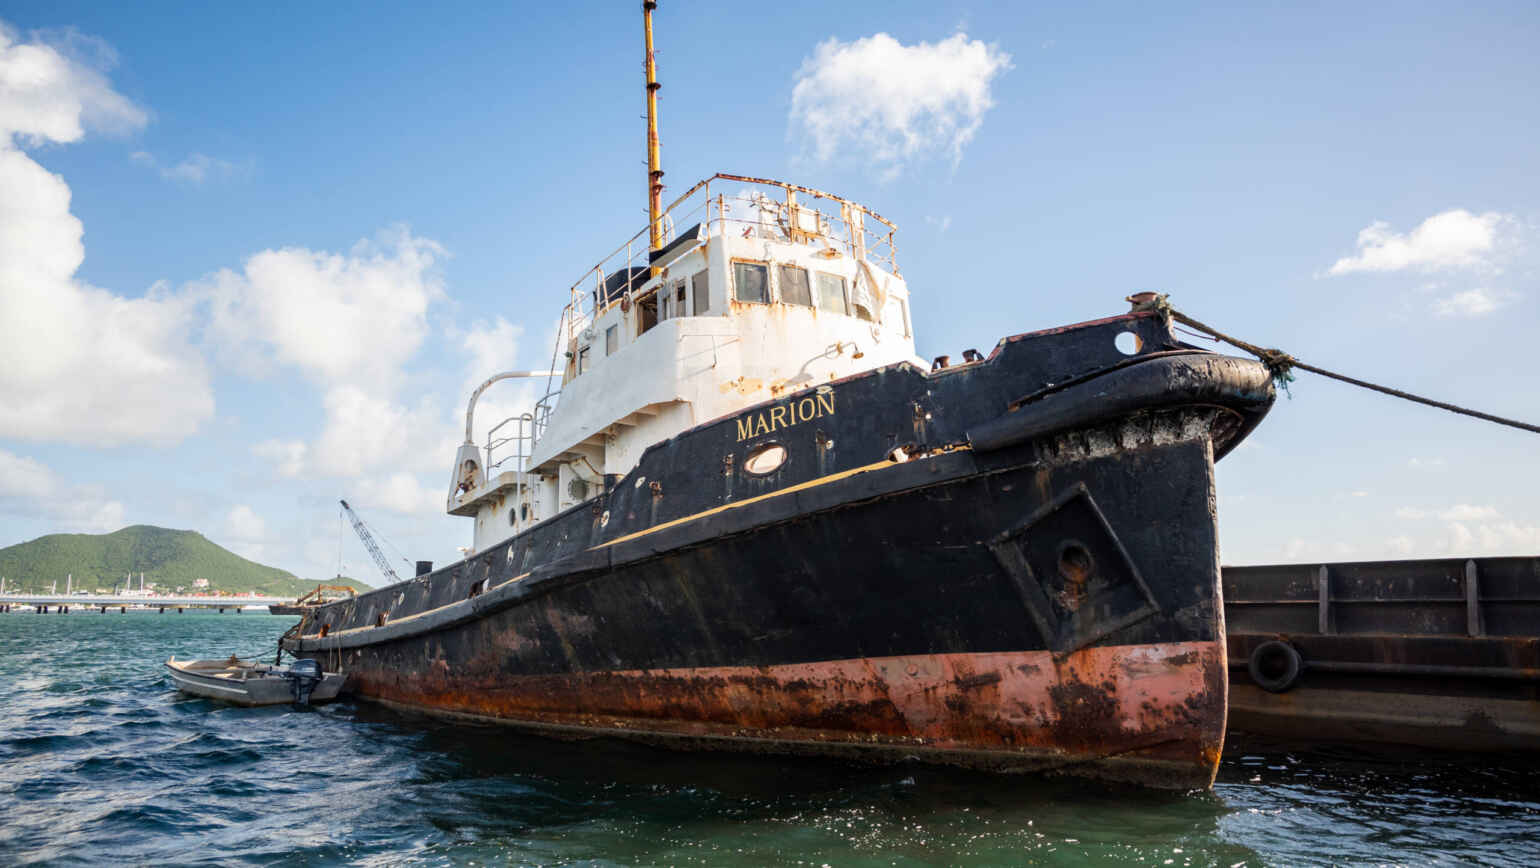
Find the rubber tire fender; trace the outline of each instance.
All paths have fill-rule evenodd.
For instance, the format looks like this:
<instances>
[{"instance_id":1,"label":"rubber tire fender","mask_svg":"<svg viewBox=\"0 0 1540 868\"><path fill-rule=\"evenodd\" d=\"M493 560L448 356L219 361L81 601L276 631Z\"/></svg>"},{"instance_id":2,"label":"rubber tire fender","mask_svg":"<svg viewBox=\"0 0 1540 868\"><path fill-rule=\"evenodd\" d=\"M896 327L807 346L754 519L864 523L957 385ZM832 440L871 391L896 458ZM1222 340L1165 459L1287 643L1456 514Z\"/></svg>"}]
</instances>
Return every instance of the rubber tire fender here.
<instances>
[{"instance_id":1,"label":"rubber tire fender","mask_svg":"<svg viewBox=\"0 0 1540 868\"><path fill-rule=\"evenodd\" d=\"M1281 640L1269 640L1260 644L1253 649L1248 660L1248 672L1253 682L1264 690L1274 693L1284 693L1297 684L1304 668L1302 657L1298 651L1291 643ZM1283 663L1283 671L1276 675L1268 675L1263 670L1264 663L1273 663L1280 655ZM1268 669L1276 669L1274 665Z\"/></svg>"}]
</instances>

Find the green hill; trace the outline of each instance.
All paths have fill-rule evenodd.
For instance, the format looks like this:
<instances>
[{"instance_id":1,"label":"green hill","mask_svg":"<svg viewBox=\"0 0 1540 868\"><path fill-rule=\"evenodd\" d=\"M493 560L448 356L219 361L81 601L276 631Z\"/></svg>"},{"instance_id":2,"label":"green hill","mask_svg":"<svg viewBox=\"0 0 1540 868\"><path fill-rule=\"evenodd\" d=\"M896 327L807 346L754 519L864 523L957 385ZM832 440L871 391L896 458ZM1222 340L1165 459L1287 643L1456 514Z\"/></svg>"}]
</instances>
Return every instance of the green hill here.
<instances>
[{"instance_id":1,"label":"green hill","mask_svg":"<svg viewBox=\"0 0 1540 868\"><path fill-rule=\"evenodd\" d=\"M57 581L60 593L66 588L66 576L72 573L74 590L110 590L132 573L136 588L140 573L161 592L173 592L179 587L189 594L206 589L194 586L197 579L208 579L208 593L253 591L263 595L296 597L315 587L319 582L300 579L289 572L249 561L217 545L196 532L138 525L107 534L52 534L0 550L0 575L4 575L6 592L46 592ZM326 579L319 583L346 584L362 590L369 587L351 579Z\"/></svg>"}]
</instances>

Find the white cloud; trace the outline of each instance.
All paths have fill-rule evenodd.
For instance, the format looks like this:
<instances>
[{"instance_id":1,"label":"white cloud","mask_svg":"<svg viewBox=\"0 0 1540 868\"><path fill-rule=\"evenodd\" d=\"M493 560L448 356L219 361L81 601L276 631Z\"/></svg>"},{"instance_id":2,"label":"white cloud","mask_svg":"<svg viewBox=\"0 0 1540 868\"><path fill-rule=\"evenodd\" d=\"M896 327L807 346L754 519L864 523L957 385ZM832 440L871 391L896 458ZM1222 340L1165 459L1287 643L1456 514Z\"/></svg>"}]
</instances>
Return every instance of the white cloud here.
<instances>
[{"instance_id":1,"label":"white cloud","mask_svg":"<svg viewBox=\"0 0 1540 868\"><path fill-rule=\"evenodd\" d=\"M1414 457L1409 460L1408 465L1413 468L1420 469L1432 469L1445 467L1448 464L1444 458L1438 457L1425 459Z\"/></svg>"},{"instance_id":2,"label":"white cloud","mask_svg":"<svg viewBox=\"0 0 1540 868\"><path fill-rule=\"evenodd\" d=\"M1489 520L1499 518L1499 513L1495 508L1488 506L1475 506L1467 504L1458 504L1437 514L1438 518L1447 521L1468 521Z\"/></svg>"},{"instance_id":3,"label":"white cloud","mask_svg":"<svg viewBox=\"0 0 1540 868\"><path fill-rule=\"evenodd\" d=\"M25 43L13 29L0 21L0 140L33 145L79 142L88 127L107 132L123 132L141 127L148 121L148 114L112 88L103 71L116 60L105 43L71 34L53 41L37 35ZM80 56L79 48L89 48L95 55L95 63Z\"/></svg>"},{"instance_id":4,"label":"white cloud","mask_svg":"<svg viewBox=\"0 0 1540 868\"><path fill-rule=\"evenodd\" d=\"M173 165L162 165L154 155L144 151L138 151L131 154L131 159L156 170L161 177L167 180L195 185L203 183L212 178L228 177L236 173L238 167L232 162L195 152Z\"/></svg>"},{"instance_id":5,"label":"white cloud","mask_svg":"<svg viewBox=\"0 0 1540 868\"><path fill-rule=\"evenodd\" d=\"M291 478L299 476L303 473L308 452L308 445L302 441L270 439L258 443L252 447L252 452L257 456L272 461L280 475Z\"/></svg>"},{"instance_id":6,"label":"white cloud","mask_svg":"<svg viewBox=\"0 0 1540 868\"><path fill-rule=\"evenodd\" d=\"M382 508L404 514L441 514L444 503L444 490L424 486L416 474L401 471L379 478L362 479L354 489L354 500L361 506ZM447 457L444 464L447 473L448 463Z\"/></svg>"},{"instance_id":7,"label":"white cloud","mask_svg":"<svg viewBox=\"0 0 1540 868\"><path fill-rule=\"evenodd\" d=\"M1393 233L1388 223L1377 221L1360 231L1357 241L1358 255L1339 259L1329 270L1329 274L1336 275L1364 271L1384 272L1415 268L1424 270L1482 264L1497 246L1499 227L1511 217L1494 212L1477 215L1463 209L1455 209L1429 217L1408 234Z\"/></svg>"},{"instance_id":8,"label":"white cloud","mask_svg":"<svg viewBox=\"0 0 1540 868\"><path fill-rule=\"evenodd\" d=\"M225 531L232 538L244 541L261 541L267 537L267 524L249 505L241 504L232 508L226 516Z\"/></svg>"},{"instance_id":9,"label":"white cloud","mask_svg":"<svg viewBox=\"0 0 1540 868\"><path fill-rule=\"evenodd\" d=\"M469 358L467 385L472 388L490 375L516 367L518 342L523 332L523 328L512 324L499 315L490 325L477 325L459 337L461 349Z\"/></svg>"},{"instance_id":10,"label":"white cloud","mask_svg":"<svg viewBox=\"0 0 1540 868\"><path fill-rule=\"evenodd\" d=\"M952 217L948 215L937 218L929 215L924 218L926 223L935 227L939 233L945 233L950 227L952 223Z\"/></svg>"},{"instance_id":11,"label":"white cloud","mask_svg":"<svg viewBox=\"0 0 1540 868\"><path fill-rule=\"evenodd\" d=\"M0 450L0 497L44 498L52 494L57 487L57 482L50 470L33 459Z\"/></svg>"},{"instance_id":12,"label":"white cloud","mask_svg":"<svg viewBox=\"0 0 1540 868\"><path fill-rule=\"evenodd\" d=\"M301 372L312 384L323 414L319 430L305 438L269 438L252 445L251 453L270 462L280 477L346 480L338 488L358 505L423 516L441 513L443 492L431 493L415 474L445 469L458 442L456 413L443 402L443 379L428 368L407 375L406 367L434 334L427 321L430 310L446 296L434 265L445 253L436 242L414 236L404 227L396 227L339 253L295 247L262 251L248 258L240 270L226 269L202 279L190 292L209 302L209 340L229 363L255 377L286 369ZM447 335L467 354L497 371L510 367L520 329L499 318L492 325Z\"/></svg>"},{"instance_id":13,"label":"white cloud","mask_svg":"<svg viewBox=\"0 0 1540 868\"><path fill-rule=\"evenodd\" d=\"M498 316L491 324L474 326L470 331L459 335L460 350L468 359L460 391L461 400L465 400L480 383L493 374L517 368L518 348L523 329ZM535 399L536 382L543 389L545 380L515 380L496 383L478 400L474 422L473 440L480 446L486 443L489 430L503 421L517 415L532 411ZM512 451L506 446L494 455L493 460L500 460ZM506 427L499 431L499 436L512 433L512 429ZM460 439L464 437L462 421ZM463 412L457 405L455 413Z\"/></svg>"},{"instance_id":14,"label":"white cloud","mask_svg":"<svg viewBox=\"0 0 1540 868\"><path fill-rule=\"evenodd\" d=\"M0 449L0 513L46 519L62 531L87 531L96 532L117 530L124 525L124 507L120 502L108 499L100 486L73 486L65 484L50 468L33 459Z\"/></svg>"},{"instance_id":15,"label":"white cloud","mask_svg":"<svg viewBox=\"0 0 1540 868\"><path fill-rule=\"evenodd\" d=\"M66 143L80 140L88 128L115 130L142 126L147 114L112 89L101 72L40 41L24 43L0 24L0 394L7 412L0 413L0 436L105 445L131 441L170 443L183 439L213 414L213 399L204 362L188 342L192 310L189 299L154 288L142 298L126 298L78 281L74 275L84 259L83 225L70 211L71 189L61 177L47 171L18 148L18 144Z\"/></svg>"},{"instance_id":16,"label":"white cloud","mask_svg":"<svg viewBox=\"0 0 1540 868\"><path fill-rule=\"evenodd\" d=\"M884 32L847 43L832 38L819 44L798 70L789 118L791 136L806 138L805 148L819 161L829 161L839 154L876 167L887 177L895 176L906 162L929 154L945 154L956 164L993 104L990 89L995 78L1010 67L1010 56L997 47L959 33L936 43L921 42L905 46Z\"/></svg>"},{"instance_id":17,"label":"white cloud","mask_svg":"<svg viewBox=\"0 0 1540 868\"><path fill-rule=\"evenodd\" d=\"M1445 521L1468 521L1497 519L1500 514L1495 508L1488 506L1476 506L1468 504L1458 504L1441 510L1428 510L1406 507L1398 508L1394 513L1395 517L1406 520L1420 520L1434 518Z\"/></svg>"},{"instance_id":18,"label":"white cloud","mask_svg":"<svg viewBox=\"0 0 1540 868\"><path fill-rule=\"evenodd\" d=\"M211 337L248 371L262 371L276 364L293 365L323 384L367 381L389 388L403 361L417 351L428 333L426 309L445 294L432 265L445 251L434 241L415 237L404 227L396 227L371 240L361 240L345 255L296 247L262 251L248 258L242 271L222 270L201 282L199 290L212 304Z\"/></svg>"},{"instance_id":19,"label":"white cloud","mask_svg":"<svg viewBox=\"0 0 1540 868\"><path fill-rule=\"evenodd\" d=\"M269 550L267 524L249 505L241 504L232 508L226 516L223 531L226 547L247 559L260 562Z\"/></svg>"},{"instance_id":20,"label":"white cloud","mask_svg":"<svg viewBox=\"0 0 1540 868\"><path fill-rule=\"evenodd\" d=\"M1343 542L1328 543L1323 541L1296 537L1289 539L1284 548L1284 557L1288 561L1345 559L1353 555L1356 551L1353 545Z\"/></svg>"},{"instance_id":21,"label":"white cloud","mask_svg":"<svg viewBox=\"0 0 1540 868\"><path fill-rule=\"evenodd\" d=\"M353 477L386 468L421 470L446 466L452 459L458 440L454 435L454 422L431 395L421 397L413 407L373 390L351 384L336 386L327 391L323 399L326 420L321 433L309 449L309 472L324 476Z\"/></svg>"},{"instance_id":22,"label":"white cloud","mask_svg":"<svg viewBox=\"0 0 1540 868\"><path fill-rule=\"evenodd\" d=\"M1491 313L1517 299L1517 294L1506 290L1496 290L1477 288L1452 295L1435 301L1433 305L1433 314L1443 317L1476 317Z\"/></svg>"},{"instance_id":23,"label":"white cloud","mask_svg":"<svg viewBox=\"0 0 1540 868\"><path fill-rule=\"evenodd\" d=\"M1410 557L1469 556L1492 555L1529 555L1540 549L1540 526L1530 525L1505 517L1495 507L1466 504L1457 504L1447 508L1436 510L1402 508L1395 511L1395 518L1422 523L1435 520L1443 523L1442 528L1419 527L1415 533L1398 535L1387 540L1387 544L1396 555Z\"/></svg>"}]
</instances>

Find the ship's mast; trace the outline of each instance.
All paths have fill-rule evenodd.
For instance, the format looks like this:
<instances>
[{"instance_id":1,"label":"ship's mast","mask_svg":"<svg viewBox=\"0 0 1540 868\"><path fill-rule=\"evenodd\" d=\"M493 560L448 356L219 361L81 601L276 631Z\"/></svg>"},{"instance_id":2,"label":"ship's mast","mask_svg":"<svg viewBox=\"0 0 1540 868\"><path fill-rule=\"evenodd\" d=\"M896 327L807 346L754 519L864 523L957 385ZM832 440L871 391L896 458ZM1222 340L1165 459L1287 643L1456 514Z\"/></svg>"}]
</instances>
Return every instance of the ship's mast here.
<instances>
[{"instance_id":1,"label":"ship's mast","mask_svg":"<svg viewBox=\"0 0 1540 868\"><path fill-rule=\"evenodd\" d=\"M657 6L656 0L643 0L646 59L645 60L647 84L647 133L649 200L649 231L650 250L657 251L663 246L663 235L661 222L661 199L663 187L657 121L657 92L661 86L657 81L652 30L652 12Z\"/></svg>"}]
</instances>

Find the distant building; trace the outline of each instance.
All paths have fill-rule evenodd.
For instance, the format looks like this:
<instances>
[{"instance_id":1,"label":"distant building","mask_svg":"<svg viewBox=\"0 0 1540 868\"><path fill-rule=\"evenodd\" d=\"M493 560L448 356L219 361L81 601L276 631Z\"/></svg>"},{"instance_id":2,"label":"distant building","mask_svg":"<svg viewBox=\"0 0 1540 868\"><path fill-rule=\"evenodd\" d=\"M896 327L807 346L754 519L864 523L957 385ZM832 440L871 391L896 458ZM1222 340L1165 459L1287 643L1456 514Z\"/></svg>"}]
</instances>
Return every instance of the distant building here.
<instances>
[{"instance_id":1,"label":"distant building","mask_svg":"<svg viewBox=\"0 0 1540 868\"><path fill-rule=\"evenodd\" d=\"M193 587L198 588L209 588L209 580L205 578L196 578L193 583Z\"/></svg>"}]
</instances>

